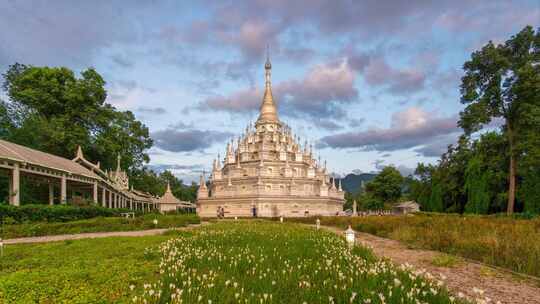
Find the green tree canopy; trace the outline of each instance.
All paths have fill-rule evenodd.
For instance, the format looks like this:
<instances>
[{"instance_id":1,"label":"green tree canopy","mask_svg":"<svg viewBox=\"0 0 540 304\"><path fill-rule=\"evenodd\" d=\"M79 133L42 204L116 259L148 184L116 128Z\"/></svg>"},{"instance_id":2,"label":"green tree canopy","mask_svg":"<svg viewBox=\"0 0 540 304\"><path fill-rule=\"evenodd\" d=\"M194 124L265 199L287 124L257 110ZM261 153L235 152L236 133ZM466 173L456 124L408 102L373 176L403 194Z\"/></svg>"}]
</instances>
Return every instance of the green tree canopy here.
<instances>
[{"instance_id":1,"label":"green tree canopy","mask_svg":"<svg viewBox=\"0 0 540 304\"><path fill-rule=\"evenodd\" d=\"M512 213L514 208L516 185L516 172L517 166L524 153L531 148L525 139L530 132L531 125L539 131L538 116L540 101L540 29L535 32L532 27L528 26L501 45L494 45L491 41L479 51L473 53L470 60L464 64L465 75L462 79L461 90L461 102L467 106L460 114L459 124L468 135L477 131L496 118L504 120L502 130L508 141L508 153L510 159L508 173L508 189L507 212Z\"/></svg>"},{"instance_id":2,"label":"green tree canopy","mask_svg":"<svg viewBox=\"0 0 540 304\"><path fill-rule=\"evenodd\" d=\"M57 68L28 66L20 64L13 64L4 75L3 87L10 101L0 103L0 138L68 158L72 158L78 145L82 147L88 159L95 162L100 161L104 168L114 168L117 155L121 155L122 167L132 169L140 167L149 160L146 150L151 147L152 141L149 136L148 128L134 117L133 113L119 111L105 102L107 95L103 78L92 68L82 71L78 79L70 69L62 67Z\"/></svg>"},{"instance_id":3,"label":"green tree canopy","mask_svg":"<svg viewBox=\"0 0 540 304\"><path fill-rule=\"evenodd\" d=\"M397 201L400 197L403 183L404 179L400 173L395 167L391 166L386 166L373 180L366 184L366 192L370 194L374 199L384 202L392 203Z\"/></svg>"}]
</instances>

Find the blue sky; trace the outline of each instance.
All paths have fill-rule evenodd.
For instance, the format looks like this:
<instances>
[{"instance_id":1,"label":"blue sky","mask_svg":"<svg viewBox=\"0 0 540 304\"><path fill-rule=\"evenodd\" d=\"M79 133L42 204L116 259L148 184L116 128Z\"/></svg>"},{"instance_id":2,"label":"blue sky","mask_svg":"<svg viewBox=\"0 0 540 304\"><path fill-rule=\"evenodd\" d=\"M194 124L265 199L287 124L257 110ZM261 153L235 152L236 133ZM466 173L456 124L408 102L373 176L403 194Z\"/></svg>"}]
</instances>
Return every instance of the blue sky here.
<instances>
[{"instance_id":1,"label":"blue sky","mask_svg":"<svg viewBox=\"0 0 540 304\"><path fill-rule=\"evenodd\" d=\"M151 166L157 169L169 169L186 181L194 180L201 170L210 168L212 160L219 151L223 153L226 141L240 134L248 123L255 120L264 84L265 46L270 45L274 94L277 100L280 118L292 126L295 133L317 146L317 154L328 161L330 170L338 174L376 171L385 165L394 164L406 175L420 162L435 162L448 144L454 143L460 132L456 125L461 105L459 101L459 85L463 64L473 52L489 41L502 42L527 25L540 26L540 2L535 1L233 1L13 1L0 1L0 72L16 62L40 66L65 66L78 71L93 66L107 80L108 102L123 110L130 110L149 127L156 146L150 150Z\"/></svg>"}]
</instances>

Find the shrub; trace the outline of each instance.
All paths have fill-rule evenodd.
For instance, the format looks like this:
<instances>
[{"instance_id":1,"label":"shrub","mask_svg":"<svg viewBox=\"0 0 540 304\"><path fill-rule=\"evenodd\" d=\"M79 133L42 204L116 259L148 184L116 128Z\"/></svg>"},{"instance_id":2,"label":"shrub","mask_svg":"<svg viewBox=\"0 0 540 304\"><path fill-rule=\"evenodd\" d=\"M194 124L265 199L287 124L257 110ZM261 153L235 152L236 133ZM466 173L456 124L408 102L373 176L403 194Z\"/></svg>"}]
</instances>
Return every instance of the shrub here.
<instances>
[{"instance_id":1,"label":"shrub","mask_svg":"<svg viewBox=\"0 0 540 304\"><path fill-rule=\"evenodd\" d=\"M119 216L120 213L130 211L126 209L110 209L94 205L82 207L67 205L24 205L20 206L0 205L0 217L4 222L7 220L13 221L17 223L34 222L63 222L100 217L106 217Z\"/></svg>"},{"instance_id":2,"label":"shrub","mask_svg":"<svg viewBox=\"0 0 540 304\"><path fill-rule=\"evenodd\" d=\"M66 234L73 234L95 232L130 231L139 230L144 230L158 228L168 228L183 227L192 224L197 224L201 222L197 215L170 215L147 214L134 218L110 217L98 217L90 219L86 219L67 222L42 222L28 223L9 225L4 225L2 230L1 237L5 239L25 237ZM154 219L159 220L157 225L153 224Z\"/></svg>"}]
</instances>

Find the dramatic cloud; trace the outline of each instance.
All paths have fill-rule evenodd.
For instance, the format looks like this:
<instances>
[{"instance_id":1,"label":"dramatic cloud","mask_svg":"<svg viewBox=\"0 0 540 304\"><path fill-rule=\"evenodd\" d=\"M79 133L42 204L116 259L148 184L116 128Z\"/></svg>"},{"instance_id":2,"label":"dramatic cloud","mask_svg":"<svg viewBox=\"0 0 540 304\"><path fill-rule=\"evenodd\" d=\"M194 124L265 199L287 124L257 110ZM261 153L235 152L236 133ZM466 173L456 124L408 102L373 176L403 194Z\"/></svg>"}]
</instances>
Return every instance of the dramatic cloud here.
<instances>
[{"instance_id":1,"label":"dramatic cloud","mask_svg":"<svg viewBox=\"0 0 540 304\"><path fill-rule=\"evenodd\" d=\"M392 151L411 148L427 144L445 137L449 135L460 131L456 124L457 117L439 117L434 113L426 112L419 108L413 107L403 111L392 114L392 122L389 129L373 128L359 132L346 132L328 136L321 138L320 142L320 146L324 147L341 148L359 148L363 150Z\"/></svg>"},{"instance_id":2,"label":"dramatic cloud","mask_svg":"<svg viewBox=\"0 0 540 304\"><path fill-rule=\"evenodd\" d=\"M94 56L100 49L109 47L116 43L135 43L138 37L134 25L137 21L125 12L133 9L145 11L145 4L137 4L133 3L129 6L120 5L114 6L107 2L80 2L75 4L66 0L53 3L46 1L1 1L0 6L0 28L4 29L0 38L0 66L19 62L37 65L54 65L82 67L92 65Z\"/></svg>"},{"instance_id":3,"label":"dramatic cloud","mask_svg":"<svg viewBox=\"0 0 540 304\"><path fill-rule=\"evenodd\" d=\"M215 143L223 142L232 136L232 133L226 132L207 130L180 130L172 128L162 130L151 133L151 138L154 140L155 146L163 150L174 152L202 151L207 148L211 147Z\"/></svg>"},{"instance_id":4,"label":"dramatic cloud","mask_svg":"<svg viewBox=\"0 0 540 304\"><path fill-rule=\"evenodd\" d=\"M358 91L354 86L355 74L348 65L346 61L338 61L314 66L302 79L286 81L273 85L273 92L275 99L279 105L280 112L287 116L294 117L306 116L319 119L325 118L322 127L326 126L330 129L335 129L339 126L326 119L331 118L339 118L343 116L344 112L341 106L354 101L358 99ZM252 89L235 92L228 96L216 96L208 98L199 104L197 108L203 111L210 111L215 110L236 113L243 113L256 111L261 103L263 92L261 88L252 88Z\"/></svg>"}]
</instances>

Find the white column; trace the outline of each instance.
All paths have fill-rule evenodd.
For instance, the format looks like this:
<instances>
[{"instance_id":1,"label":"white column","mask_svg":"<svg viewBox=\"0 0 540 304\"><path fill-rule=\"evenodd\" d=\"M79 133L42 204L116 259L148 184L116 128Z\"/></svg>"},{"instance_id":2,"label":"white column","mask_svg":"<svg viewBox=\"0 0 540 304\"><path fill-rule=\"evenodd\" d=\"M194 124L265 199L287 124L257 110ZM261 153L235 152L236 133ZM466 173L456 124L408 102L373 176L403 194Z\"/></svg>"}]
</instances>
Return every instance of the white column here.
<instances>
[{"instance_id":1,"label":"white column","mask_svg":"<svg viewBox=\"0 0 540 304\"><path fill-rule=\"evenodd\" d=\"M60 200L61 204L66 204L67 202L67 183L66 176L64 175L62 175L61 180L61 193Z\"/></svg>"},{"instance_id":2,"label":"white column","mask_svg":"<svg viewBox=\"0 0 540 304\"><path fill-rule=\"evenodd\" d=\"M98 200L98 186L97 181L94 181L93 186L93 199L94 203L98 204L99 203Z\"/></svg>"},{"instance_id":3,"label":"white column","mask_svg":"<svg viewBox=\"0 0 540 304\"><path fill-rule=\"evenodd\" d=\"M101 203L102 207L106 207L106 190L103 186L102 191L102 201Z\"/></svg>"},{"instance_id":4,"label":"white column","mask_svg":"<svg viewBox=\"0 0 540 304\"><path fill-rule=\"evenodd\" d=\"M109 195L108 206L109 208L113 208L112 201L113 203L112 195L113 195L112 191L109 190Z\"/></svg>"},{"instance_id":5,"label":"white column","mask_svg":"<svg viewBox=\"0 0 540 304\"><path fill-rule=\"evenodd\" d=\"M12 205L19 206L20 204L20 168L18 163L15 163L12 172L10 183L11 184L10 191L10 204Z\"/></svg>"},{"instance_id":6,"label":"white column","mask_svg":"<svg viewBox=\"0 0 540 304\"><path fill-rule=\"evenodd\" d=\"M52 181L50 181L48 185L49 189L49 205L54 205L54 185Z\"/></svg>"}]
</instances>

